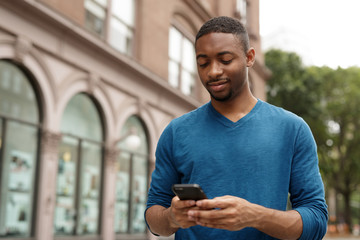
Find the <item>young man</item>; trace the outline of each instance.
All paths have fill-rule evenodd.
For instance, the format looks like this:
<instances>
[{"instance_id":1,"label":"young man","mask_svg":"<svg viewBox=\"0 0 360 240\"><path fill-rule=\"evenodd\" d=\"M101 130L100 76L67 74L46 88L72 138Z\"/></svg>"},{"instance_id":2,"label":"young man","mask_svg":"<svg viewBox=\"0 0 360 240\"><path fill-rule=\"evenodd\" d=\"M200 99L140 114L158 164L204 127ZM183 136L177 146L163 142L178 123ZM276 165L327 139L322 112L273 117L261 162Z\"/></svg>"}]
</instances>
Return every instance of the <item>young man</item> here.
<instances>
[{"instance_id":1,"label":"young man","mask_svg":"<svg viewBox=\"0 0 360 240\"><path fill-rule=\"evenodd\" d=\"M255 50L249 46L249 40L246 30L238 20L226 17L217 17L206 22L197 34L195 44L198 72L203 85L210 93L211 101L203 106L171 122L164 131L159 141L156 153L156 168L152 175L152 179L145 216L150 230L155 234L168 236L175 233L175 239L257 239L322 239L326 231L327 213L322 180L319 172L316 145L310 130L306 123L300 118L291 113L255 98L250 91L248 79L248 70L255 62ZM171 186L177 183L198 183L210 199L195 201L182 201L172 193ZM289 192L293 210L286 210L287 200Z\"/></svg>"}]
</instances>

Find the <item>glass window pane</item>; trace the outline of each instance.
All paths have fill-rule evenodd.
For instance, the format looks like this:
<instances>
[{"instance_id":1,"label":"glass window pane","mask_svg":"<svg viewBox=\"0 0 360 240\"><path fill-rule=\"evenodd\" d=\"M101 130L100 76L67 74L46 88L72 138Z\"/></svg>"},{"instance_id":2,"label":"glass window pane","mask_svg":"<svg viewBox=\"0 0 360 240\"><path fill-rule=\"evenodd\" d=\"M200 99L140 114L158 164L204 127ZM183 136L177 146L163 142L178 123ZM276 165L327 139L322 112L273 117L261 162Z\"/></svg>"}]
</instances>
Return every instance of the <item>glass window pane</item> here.
<instances>
[{"instance_id":1,"label":"glass window pane","mask_svg":"<svg viewBox=\"0 0 360 240\"><path fill-rule=\"evenodd\" d=\"M92 32L102 37L104 37L105 33L105 18L106 14L105 12L105 8L91 0L86 0L85 3L85 7L86 11L85 16L86 18L85 23L85 27ZM103 1L98 0L99 4L100 3L107 0L101 0Z\"/></svg>"},{"instance_id":2,"label":"glass window pane","mask_svg":"<svg viewBox=\"0 0 360 240\"><path fill-rule=\"evenodd\" d=\"M102 141L103 137L101 120L97 109L95 105L92 101L87 95L83 94L78 94L71 99L66 108L63 115L61 127L61 132L72 134L77 136L94 140L98 141Z\"/></svg>"},{"instance_id":3,"label":"glass window pane","mask_svg":"<svg viewBox=\"0 0 360 240\"><path fill-rule=\"evenodd\" d=\"M118 159L116 188L117 190L115 218L115 232L120 233L145 233L146 226L144 221L143 214L145 208L145 204L147 191L148 161L148 144L146 130L140 118L136 116L131 116L125 123L120 134L120 139L125 139L117 144L121 151ZM139 147L136 149L129 149L126 145L126 137L130 134L137 135L140 141Z\"/></svg>"},{"instance_id":4,"label":"glass window pane","mask_svg":"<svg viewBox=\"0 0 360 240\"><path fill-rule=\"evenodd\" d=\"M129 190L129 186L130 178L129 174L130 166L130 154L126 152L122 152L119 156L117 166L117 171L118 169L117 176L116 197L117 200L122 201L128 201L129 195L128 197Z\"/></svg>"},{"instance_id":5,"label":"glass window pane","mask_svg":"<svg viewBox=\"0 0 360 240\"><path fill-rule=\"evenodd\" d=\"M56 191L57 197L56 202L54 228L55 226L55 234L73 234L75 225L75 203L76 173L78 154L78 140L73 138L68 137L64 136L62 140L62 143L59 150L58 171L57 180L57 187Z\"/></svg>"},{"instance_id":6,"label":"glass window pane","mask_svg":"<svg viewBox=\"0 0 360 240\"><path fill-rule=\"evenodd\" d=\"M132 31L125 25L117 19L113 17L110 21L110 27L109 42L111 45L113 47L120 51L120 52L130 54L131 52L131 47L133 35Z\"/></svg>"},{"instance_id":7,"label":"glass window pane","mask_svg":"<svg viewBox=\"0 0 360 240\"><path fill-rule=\"evenodd\" d=\"M76 213L75 209L74 200L72 197L66 196L57 196L56 200L55 215L55 234L60 235L71 235L74 233L75 221L75 217Z\"/></svg>"},{"instance_id":8,"label":"glass window pane","mask_svg":"<svg viewBox=\"0 0 360 240\"><path fill-rule=\"evenodd\" d=\"M246 24L247 5L247 0L237 0L236 2L236 6L237 10L240 14L240 19L243 24Z\"/></svg>"},{"instance_id":9,"label":"glass window pane","mask_svg":"<svg viewBox=\"0 0 360 240\"><path fill-rule=\"evenodd\" d=\"M102 157L101 148L102 147L97 144L87 142L83 142L82 146L81 173L81 189L82 195L80 199L80 221L78 225L77 232L79 234L86 234L97 233L98 229L99 211L99 198L100 194L101 172L101 161Z\"/></svg>"},{"instance_id":10,"label":"glass window pane","mask_svg":"<svg viewBox=\"0 0 360 240\"><path fill-rule=\"evenodd\" d=\"M170 60L168 65L169 77L169 83L172 87L177 88L179 85L179 64L178 64L175 62Z\"/></svg>"},{"instance_id":11,"label":"glass window pane","mask_svg":"<svg viewBox=\"0 0 360 240\"><path fill-rule=\"evenodd\" d=\"M143 216L146 204L147 180L147 158L141 156L133 155L133 180L132 198L133 196L132 203L132 212L133 210L132 217L133 217L132 222L132 228L133 226L132 232L137 233L141 233L146 231L146 225Z\"/></svg>"},{"instance_id":12,"label":"glass window pane","mask_svg":"<svg viewBox=\"0 0 360 240\"><path fill-rule=\"evenodd\" d=\"M133 27L134 26L135 12L135 4L134 0L113 0L112 3L112 13L129 27Z\"/></svg>"},{"instance_id":13,"label":"glass window pane","mask_svg":"<svg viewBox=\"0 0 360 240\"><path fill-rule=\"evenodd\" d=\"M15 65L9 62L0 60L0 113L5 115L33 123L39 123L39 115L38 106L34 91L29 81L24 73Z\"/></svg>"},{"instance_id":14,"label":"glass window pane","mask_svg":"<svg viewBox=\"0 0 360 240\"><path fill-rule=\"evenodd\" d=\"M188 39L184 38L183 43L183 48L182 67L191 72L195 72L196 63L195 62L195 56L194 47L193 45Z\"/></svg>"},{"instance_id":15,"label":"glass window pane","mask_svg":"<svg viewBox=\"0 0 360 240\"><path fill-rule=\"evenodd\" d=\"M116 233L126 233L128 229L128 202L117 201L115 205L115 224L114 229Z\"/></svg>"},{"instance_id":16,"label":"glass window pane","mask_svg":"<svg viewBox=\"0 0 360 240\"><path fill-rule=\"evenodd\" d=\"M126 233L128 229L128 221L129 199L130 175L130 154L126 152L121 152L118 158L117 167L116 189L115 220L114 224L115 232L122 233Z\"/></svg>"},{"instance_id":17,"label":"glass window pane","mask_svg":"<svg viewBox=\"0 0 360 240\"><path fill-rule=\"evenodd\" d=\"M103 21L105 18L105 9L92 1L93 0L86 0L85 3L85 9L90 12L95 16Z\"/></svg>"},{"instance_id":18,"label":"glass window pane","mask_svg":"<svg viewBox=\"0 0 360 240\"><path fill-rule=\"evenodd\" d=\"M61 145L59 149L58 172L57 181L57 194L62 195L69 196L73 196L75 191L76 181L76 170L78 155L78 140L65 136L64 135Z\"/></svg>"},{"instance_id":19,"label":"glass window pane","mask_svg":"<svg viewBox=\"0 0 360 240\"><path fill-rule=\"evenodd\" d=\"M37 128L32 127L13 122L8 122L7 127L7 138L3 144L5 143L6 149L4 149L3 169L1 174L2 182L0 200L0 236L29 236L31 228L33 209L33 202L35 177L37 149L37 140L38 132Z\"/></svg>"},{"instance_id":20,"label":"glass window pane","mask_svg":"<svg viewBox=\"0 0 360 240\"><path fill-rule=\"evenodd\" d=\"M195 82L194 79L193 75L189 72L185 70L182 71L181 80L182 80L181 83L182 84L181 89L182 92L187 95L191 95L193 93L194 87Z\"/></svg>"},{"instance_id":21,"label":"glass window pane","mask_svg":"<svg viewBox=\"0 0 360 240\"><path fill-rule=\"evenodd\" d=\"M7 235L16 236L24 236L28 235L30 222L29 215L29 209L28 205L29 197L27 193L15 192L9 192L7 197L6 212L7 219L6 220L6 225L4 226L7 230Z\"/></svg>"},{"instance_id":22,"label":"glass window pane","mask_svg":"<svg viewBox=\"0 0 360 240\"><path fill-rule=\"evenodd\" d=\"M132 116L128 118L128 119L125 123L123 128L122 129L119 137L120 139L124 137L124 136L135 135L139 138L140 142L136 149L130 149L127 143L126 138L119 142L119 147L128 151L130 151L143 154L148 154L148 150L147 135L142 123L140 119L136 116Z\"/></svg>"},{"instance_id":23,"label":"glass window pane","mask_svg":"<svg viewBox=\"0 0 360 240\"><path fill-rule=\"evenodd\" d=\"M86 16L85 27L92 32L100 36L100 37L104 37L105 33L105 25L104 19L99 18L91 12L90 11L86 11Z\"/></svg>"},{"instance_id":24,"label":"glass window pane","mask_svg":"<svg viewBox=\"0 0 360 240\"><path fill-rule=\"evenodd\" d=\"M101 6L106 7L107 3L107 0L93 0L96 2L101 5Z\"/></svg>"},{"instance_id":25,"label":"glass window pane","mask_svg":"<svg viewBox=\"0 0 360 240\"><path fill-rule=\"evenodd\" d=\"M180 32L176 29L173 27L170 28L169 37L169 58L173 60L180 63L181 61L181 48L182 36Z\"/></svg>"}]
</instances>

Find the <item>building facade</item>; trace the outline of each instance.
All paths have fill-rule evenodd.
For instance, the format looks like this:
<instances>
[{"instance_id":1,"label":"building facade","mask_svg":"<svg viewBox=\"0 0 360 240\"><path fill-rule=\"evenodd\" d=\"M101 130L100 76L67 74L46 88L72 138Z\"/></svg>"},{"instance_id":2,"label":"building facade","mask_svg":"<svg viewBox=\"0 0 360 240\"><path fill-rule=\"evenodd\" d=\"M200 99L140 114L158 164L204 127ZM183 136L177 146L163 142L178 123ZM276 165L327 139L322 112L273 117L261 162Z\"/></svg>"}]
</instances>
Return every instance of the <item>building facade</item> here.
<instances>
[{"instance_id":1,"label":"building facade","mask_svg":"<svg viewBox=\"0 0 360 240\"><path fill-rule=\"evenodd\" d=\"M197 31L204 22L214 16L225 15L240 18L247 25L251 43L257 50L256 64L250 71L251 89L256 97L265 100L265 84L268 74L264 66L259 33L259 0L34 0L0 1L0 239L32 239L36 240L67 239L113 240L118 239L154 239L147 229L143 218L150 175L154 167L156 143L163 129L173 119L210 101L197 76L193 42Z\"/></svg>"}]
</instances>

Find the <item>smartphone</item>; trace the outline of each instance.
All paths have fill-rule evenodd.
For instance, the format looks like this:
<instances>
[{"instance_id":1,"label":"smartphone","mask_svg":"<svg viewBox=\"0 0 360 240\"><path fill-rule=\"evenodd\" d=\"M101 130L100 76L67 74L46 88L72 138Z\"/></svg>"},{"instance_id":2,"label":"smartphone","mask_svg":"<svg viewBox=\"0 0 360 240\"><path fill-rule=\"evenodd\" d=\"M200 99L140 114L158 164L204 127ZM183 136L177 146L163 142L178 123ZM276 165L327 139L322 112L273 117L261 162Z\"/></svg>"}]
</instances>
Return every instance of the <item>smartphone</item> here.
<instances>
[{"instance_id":1,"label":"smartphone","mask_svg":"<svg viewBox=\"0 0 360 240\"><path fill-rule=\"evenodd\" d=\"M195 200L195 201L203 199L207 199L207 197L203 190L202 189L198 184L175 184L172 186L172 190L180 199L181 200Z\"/></svg>"}]
</instances>

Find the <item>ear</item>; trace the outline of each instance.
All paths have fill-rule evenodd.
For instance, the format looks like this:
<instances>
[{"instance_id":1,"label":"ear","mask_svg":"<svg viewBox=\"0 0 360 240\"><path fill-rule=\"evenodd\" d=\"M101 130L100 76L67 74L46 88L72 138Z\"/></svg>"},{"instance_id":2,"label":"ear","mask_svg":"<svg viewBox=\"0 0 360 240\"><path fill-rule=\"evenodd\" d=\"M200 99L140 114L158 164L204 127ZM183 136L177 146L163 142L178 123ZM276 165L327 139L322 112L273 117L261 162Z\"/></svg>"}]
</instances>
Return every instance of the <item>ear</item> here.
<instances>
[{"instance_id":1,"label":"ear","mask_svg":"<svg viewBox=\"0 0 360 240\"><path fill-rule=\"evenodd\" d=\"M252 67L255 62L255 50L252 46L247 52L246 55L247 63L247 67Z\"/></svg>"}]
</instances>

